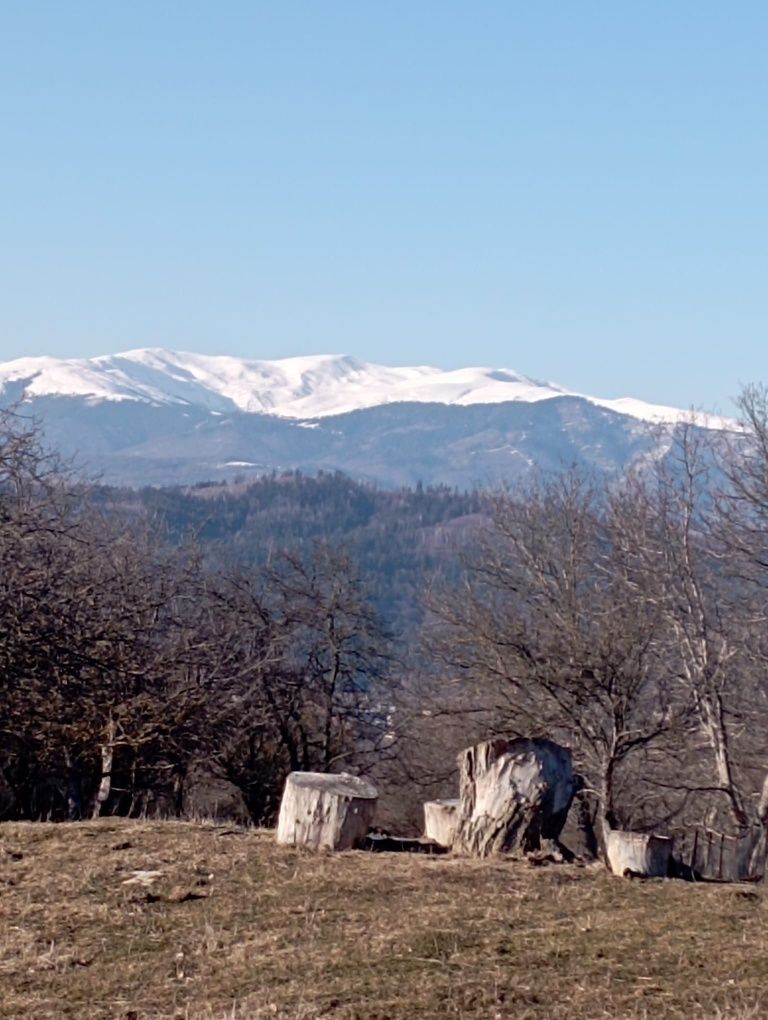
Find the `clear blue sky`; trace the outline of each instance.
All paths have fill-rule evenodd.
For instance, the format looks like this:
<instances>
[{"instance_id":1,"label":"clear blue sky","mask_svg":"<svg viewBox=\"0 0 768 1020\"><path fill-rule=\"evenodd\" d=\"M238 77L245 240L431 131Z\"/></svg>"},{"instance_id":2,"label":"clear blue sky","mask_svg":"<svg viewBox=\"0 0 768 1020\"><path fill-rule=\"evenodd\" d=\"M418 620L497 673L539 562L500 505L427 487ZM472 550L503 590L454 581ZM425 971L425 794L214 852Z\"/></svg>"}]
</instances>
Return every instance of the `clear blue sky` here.
<instances>
[{"instance_id":1,"label":"clear blue sky","mask_svg":"<svg viewBox=\"0 0 768 1020\"><path fill-rule=\"evenodd\" d=\"M435 0L210 0L103 2L2 0L0 12L0 359L32 354L83 356L151 345L261 357L339 351L386 363L485 364L510 367L603 396L633 395L654 401L725 409L742 381L768 380L768 4L717 0L506 2Z\"/></svg>"}]
</instances>

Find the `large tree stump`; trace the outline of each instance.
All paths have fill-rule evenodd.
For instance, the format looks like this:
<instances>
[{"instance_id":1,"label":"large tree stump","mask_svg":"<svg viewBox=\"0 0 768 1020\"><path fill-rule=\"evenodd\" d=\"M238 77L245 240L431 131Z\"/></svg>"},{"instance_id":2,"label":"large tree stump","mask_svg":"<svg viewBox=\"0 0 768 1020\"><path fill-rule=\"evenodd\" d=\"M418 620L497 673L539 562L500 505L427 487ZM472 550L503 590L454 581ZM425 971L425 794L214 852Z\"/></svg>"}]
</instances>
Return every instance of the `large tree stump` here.
<instances>
[{"instance_id":1,"label":"large tree stump","mask_svg":"<svg viewBox=\"0 0 768 1020\"><path fill-rule=\"evenodd\" d=\"M306 846L312 849L346 850L362 845L374 815L378 796L376 788L365 780L346 773L336 774L293 772L287 778L280 809L277 832L277 843Z\"/></svg>"},{"instance_id":2,"label":"large tree stump","mask_svg":"<svg viewBox=\"0 0 768 1020\"><path fill-rule=\"evenodd\" d=\"M605 836L605 847L608 866L612 873L621 876L667 877L673 841L670 837L617 830L609 830Z\"/></svg>"},{"instance_id":3,"label":"large tree stump","mask_svg":"<svg viewBox=\"0 0 768 1020\"><path fill-rule=\"evenodd\" d=\"M528 852L540 849L542 839L557 843L576 789L570 751L550 740L519 738L514 740L498 739L483 742L459 754L460 792L454 850L482 857L501 852Z\"/></svg>"},{"instance_id":4,"label":"large tree stump","mask_svg":"<svg viewBox=\"0 0 768 1020\"><path fill-rule=\"evenodd\" d=\"M442 799L424 803L424 833L426 838L444 847L452 848L455 837L459 799Z\"/></svg>"}]
</instances>

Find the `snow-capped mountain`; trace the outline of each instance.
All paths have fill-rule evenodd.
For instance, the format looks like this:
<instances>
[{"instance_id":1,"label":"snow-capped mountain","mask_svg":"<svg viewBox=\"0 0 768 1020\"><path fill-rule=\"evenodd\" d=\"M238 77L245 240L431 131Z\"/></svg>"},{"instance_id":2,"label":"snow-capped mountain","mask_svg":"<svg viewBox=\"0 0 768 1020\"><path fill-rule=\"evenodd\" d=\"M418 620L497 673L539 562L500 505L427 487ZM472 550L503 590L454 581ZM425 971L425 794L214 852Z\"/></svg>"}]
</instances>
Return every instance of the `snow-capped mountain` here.
<instances>
[{"instance_id":1,"label":"snow-capped mountain","mask_svg":"<svg viewBox=\"0 0 768 1020\"><path fill-rule=\"evenodd\" d=\"M270 361L177 352L160 349L141 349L89 359L24 358L0 364L0 393L13 384L22 386L25 399L43 396L83 397L91 402L132 400L155 404L184 404L221 412L265 413L285 418L315 419L393 403L433 403L463 406L521 401L531 403L563 396L582 396L589 402L644 421L669 422L679 421L687 412L627 398L608 400L578 394L551 383L538 381L508 369L472 368L445 370L427 366L397 368L362 362L348 356L325 355L288 358Z\"/></svg>"},{"instance_id":2,"label":"snow-capped mountain","mask_svg":"<svg viewBox=\"0 0 768 1020\"><path fill-rule=\"evenodd\" d=\"M0 403L26 407L41 421L50 444L75 457L83 468L106 479L134 484L197 481L285 468L338 469L385 484L444 482L461 486L509 481L537 467L548 469L576 462L610 472L654 451L661 439L652 426L672 427L690 413L630 399L608 400L584 395L504 369L474 368L446 370L425 366L396 368L362 362L347 356L312 356L263 361L147 349L87 359L23 358L0 364ZM723 421L699 416L698 425L720 427Z\"/></svg>"}]
</instances>

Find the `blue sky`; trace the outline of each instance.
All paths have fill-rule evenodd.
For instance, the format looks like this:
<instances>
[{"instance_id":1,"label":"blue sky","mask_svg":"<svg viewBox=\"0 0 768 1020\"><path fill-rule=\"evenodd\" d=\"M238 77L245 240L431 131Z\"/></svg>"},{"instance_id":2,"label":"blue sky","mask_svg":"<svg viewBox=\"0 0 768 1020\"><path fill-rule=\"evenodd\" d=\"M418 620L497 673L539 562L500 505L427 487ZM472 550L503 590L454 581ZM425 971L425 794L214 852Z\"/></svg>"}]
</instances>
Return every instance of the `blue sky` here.
<instances>
[{"instance_id":1,"label":"blue sky","mask_svg":"<svg viewBox=\"0 0 768 1020\"><path fill-rule=\"evenodd\" d=\"M742 382L768 379L768 4L743 2L484 2L480 0L330 0L101 2L4 0L0 11L0 359L35 354L82 356L153 345L257 357L340 351L384 363L484 364L509 367L602 396L632 395L655 401L725 410Z\"/></svg>"}]
</instances>

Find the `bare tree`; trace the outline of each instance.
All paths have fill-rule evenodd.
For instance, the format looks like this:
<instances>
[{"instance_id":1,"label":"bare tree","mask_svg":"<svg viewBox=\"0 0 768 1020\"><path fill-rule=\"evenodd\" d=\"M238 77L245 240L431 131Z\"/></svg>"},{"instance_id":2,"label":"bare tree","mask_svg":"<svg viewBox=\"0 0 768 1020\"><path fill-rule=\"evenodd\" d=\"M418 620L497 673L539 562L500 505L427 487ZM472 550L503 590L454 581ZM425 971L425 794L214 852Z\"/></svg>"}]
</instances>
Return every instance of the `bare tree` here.
<instances>
[{"instance_id":1,"label":"bare tree","mask_svg":"<svg viewBox=\"0 0 768 1020\"><path fill-rule=\"evenodd\" d=\"M677 704L662 657L663 616L637 549L651 526L644 507L635 507L627 492L611 499L573 472L551 481L540 482L522 495L505 494L494 499L492 524L469 563L463 586L434 606L438 649L456 688L475 693L476 703L490 708L495 728L513 734L548 735L572 745L579 765L599 803L599 820L602 831L622 822L621 777L677 724Z\"/></svg>"},{"instance_id":2,"label":"bare tree","mask_svg":"<svg viewBox=\"0 0 768 1020\"><path fill-rule=\"evenodd\" d=\"M646 558L647 574L655 574L661 583L657 586L668 634L666 657L670 672L675 675L689 702L692 733L703 737L713 779L701 774L702 755L689 756L696 773L687 785L677 777L679 786L698 791L700 803L715 795L705 820L712 825L718 817L718 797L725 802L731 823L741 830L753 821L745 799L744 778L737 774L732 735L743 725L750 698L751 637L759 607L732 571L713 517L715 440L688 423L677 429L669 455L646 481L635 485L635 503L649 502L648 516L654 525L639 553Z\"/></svg>"},{"instance_id":3,"label":"bare tree","mask_svg":"<svg viewBox=\"0 0 768 1020\"><path fill-rule=\"evenodd\" d=\"M215 707L208 724L218 728L222 763L228 775L245 790L253 816L269 821L276 812L278 795L287 771L336 771L353 765L357 771L366 771L394 748L392 726L393 696L388 639L370 603L365 586L349 556L320 543L307 556L289 552L276 553L264 569L228 571L209 581L209 617L217 631L218 656Z\"/></svg>"},{"instance_id":4,"label":"bare tree","mask_svg":"<svg viewBox=\"0 0 768 1020\"><path fill-rule=\"evenodd\" d=\"M287 634L286 666L301 690L304 718L300 741L304 767L311 765L327 772L354 758L360 766L365 756L375 754L386 740L387 719L392 711L392 679L389 669L392 657L387 647L390 640L373 608L363 580L348 553L319 542L309 558L287 551L266 567L267 582L281 629Z\"/></svg>"},{"instance_id":5,"label":"bare tree","mask_svg":"<svg viewBox=\"0 0 768 1020\"><path fill-rule=\"evenodd\" d=\"M750 692L751 710L748 722L758 722L752 733L753 744L757 743L768 709L768 686L765 681L768 653L765 635L768 621L768 387L759 383L744 387L737 401L741 416L741 429L727 434L719 450L718 468L725 481L717 490L715 517L718 537L727 558L728 573L736 579L752 604L752 623L749 634L749 646L758 678ZM764 779L756 811L762 824L768 824L768 778L765 774L765 760L768 755L768 747L763 746L761 766Z\"/></svg>"}]
</instances>

